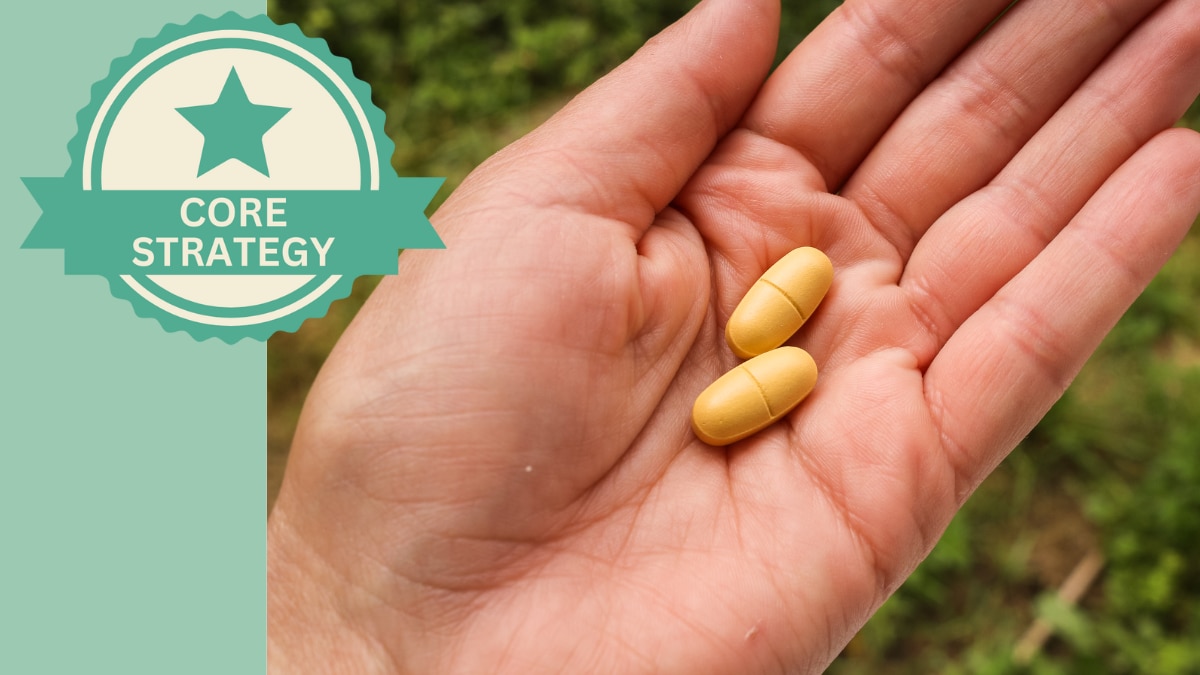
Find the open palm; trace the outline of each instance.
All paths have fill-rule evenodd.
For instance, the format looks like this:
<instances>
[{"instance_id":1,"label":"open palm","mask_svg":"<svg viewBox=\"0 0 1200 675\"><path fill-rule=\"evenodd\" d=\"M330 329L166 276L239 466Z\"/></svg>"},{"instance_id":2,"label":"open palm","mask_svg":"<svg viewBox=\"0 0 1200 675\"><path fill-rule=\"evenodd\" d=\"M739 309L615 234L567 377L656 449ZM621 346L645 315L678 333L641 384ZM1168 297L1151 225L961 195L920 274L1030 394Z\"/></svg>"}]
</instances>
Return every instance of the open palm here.
<instances>
[{"instance_id":1,"label":"open palm","mask_svg":"<svg viewBox=\"0 0 1200 675\"><path fill-rule=\"evenodd\" d=\"M479 167L434 218L447 250L404 253L399 276L384 280L339 344L310 395L269 532L271 666L281 672L807 672L821 670L927 552L965 498L1058 397L1102 337L1172 252L1200 207L1200 136L1171 126L1200 89L1200 1L1118 0L1072 3L1025 0L987 29L1009 1L849 0L768 78L779 14L773 0L708 0L543 126ZM724 321L753 281L788 250L805 244L823 249L835 264L835 283L816 315L791 341L812 353L822 374L812 395L783 422L726 449L706 446L690 430L690 408L699 391L739 362L724 343Z\"/></svg>"}]
</instances>

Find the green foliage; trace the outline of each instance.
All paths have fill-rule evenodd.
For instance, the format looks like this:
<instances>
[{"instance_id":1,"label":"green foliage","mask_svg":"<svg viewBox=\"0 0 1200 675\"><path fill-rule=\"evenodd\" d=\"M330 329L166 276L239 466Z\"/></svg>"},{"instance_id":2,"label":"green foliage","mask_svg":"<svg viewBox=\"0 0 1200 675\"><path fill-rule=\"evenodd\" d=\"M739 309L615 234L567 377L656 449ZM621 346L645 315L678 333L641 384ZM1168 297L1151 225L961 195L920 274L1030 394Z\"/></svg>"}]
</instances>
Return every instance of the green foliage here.
<instances>
[{"instance_id":1,"label":"green foliage","mask_svg":"<svg viewBox=\"0 0 1200 675\"><path fill-rule=\"evenodd\" d=\"M831 673L1175 673L1200 673L1200 319L1200 232L1193 232L1170 262L1109 335L1073 385L1028 438L970 500L922 566L870 622L831 669ZM1077 607L1063 604L1054 593L1075 561L1093 545L1105 553L1106 571ZM1028 666L1013 664L1012 647L1036 617L1054 626L1054 636ZM1055 544L1062 564L1047 563L1055 553Z\"/></svg>"},{"instance_id":2,"label":"green foliage","mask_svg":"<svg viewBox=\"0 0 1200 675\"><path fill-rule=\"evenodd\" d=\"M298 23L308 34L326 39L334 53L350 58L358 77L372 84L375 101L387 114L387 131L397 145L393 163L402 174L449 176L452 188L466 172L498 149L496 140L528 111L545 103L562 101L629 57L643 42L692 8L692 0L607 0L603 2L580 0L485 2L462 0L434 3L408 0L270 0L268 9L275 20ZM786 53L837 3L833 0L815 0L788 9L783 15L780 54Z\"/></svg>"},{"instance_id":3,"label":"green foliage","mask_svg":"<svg viewBox=\"0 0 1200 675\"><path fill-rule=\"evenodd\" d=\"M397 146L394 162L402 172L444 174L474 166L494 150L488 141L508 123L513 113L578 90L631 54L648 36L689 8L686 0L639 3L632 0L536 2L532 0L488 3L462 0L436 3L411 0L276 0L269 5L273 18L296 22L309 33L326 39L334 52L350 58L359 77L373 84L376 103L387 112L388 130Z\"/></svg>"}]
</instances>

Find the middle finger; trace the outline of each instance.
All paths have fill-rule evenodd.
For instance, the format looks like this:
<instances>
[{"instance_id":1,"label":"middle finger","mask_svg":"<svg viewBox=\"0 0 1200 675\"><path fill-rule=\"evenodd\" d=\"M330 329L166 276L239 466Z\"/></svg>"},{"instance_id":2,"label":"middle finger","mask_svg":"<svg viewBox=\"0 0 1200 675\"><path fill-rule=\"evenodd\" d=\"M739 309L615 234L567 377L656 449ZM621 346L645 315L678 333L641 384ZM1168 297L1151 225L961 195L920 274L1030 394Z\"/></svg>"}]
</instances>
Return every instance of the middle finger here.
<instances>
[{"instance_id":1,"label":"middle finger","mask_svg":"<svg viewBox=\"0 0 1200 675\"><path fill-rule=\"evenodd\" d=\"M1115 46L1163 0L1094 0L1066 3L1025 0L1010 11L910 104L847 182L842 194L859 205L876 229L906 260L923 233L948 208L992 179L1077 88Z\"/></svg>"}]
</instances>

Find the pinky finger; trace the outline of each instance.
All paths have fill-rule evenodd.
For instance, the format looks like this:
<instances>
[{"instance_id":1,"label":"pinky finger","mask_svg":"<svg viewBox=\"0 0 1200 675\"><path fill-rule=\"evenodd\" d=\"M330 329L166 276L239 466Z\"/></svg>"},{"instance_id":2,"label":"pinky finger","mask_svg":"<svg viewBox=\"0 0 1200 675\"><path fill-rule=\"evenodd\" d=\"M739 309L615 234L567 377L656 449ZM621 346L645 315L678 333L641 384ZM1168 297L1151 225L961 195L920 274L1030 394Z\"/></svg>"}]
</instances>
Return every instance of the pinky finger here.
<instances>
[{"instance_id":1,"label":"pinky finger","mask_svg":"<svg viewBox=\"0 0 1200 675\"><path fill-rule=\"evenodd\" d=\"M1065 229L1055 237L1037 257L956 330L925 372L925 395L939 427L943 448L958 478L958 497L962 501L1029 431L1061 395L1106 334L1172 254L1200 211L1200 135L1185 129L1171 129L1158 135L1122 165L1099 189Z\"/></svg>"}]
</instances>

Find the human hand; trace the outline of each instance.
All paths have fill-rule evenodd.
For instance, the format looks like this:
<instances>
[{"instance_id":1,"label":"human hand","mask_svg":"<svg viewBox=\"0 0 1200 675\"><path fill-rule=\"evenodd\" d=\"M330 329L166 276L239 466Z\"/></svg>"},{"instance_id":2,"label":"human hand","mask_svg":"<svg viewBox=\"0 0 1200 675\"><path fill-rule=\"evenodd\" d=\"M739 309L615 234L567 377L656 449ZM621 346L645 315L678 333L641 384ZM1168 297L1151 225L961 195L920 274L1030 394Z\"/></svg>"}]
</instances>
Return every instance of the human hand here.
<instances>
[{"instance_id":1,"label":"human hand","mask_svg":"<svg viewBox=\"0 0 1200 675\"><path fill-rule=\"evenodd\" d=\"M1009 1L849 0L766 80L779 15L773 0L708 0L543 126L478 168L434 217L448 249L403 254L398 276L384 280L330 357L309 398L268 533L271 667L281 672L807 672L821 670L928 551L961 503L1057 398L1105 333L1165 261L1200 209L1200 137L1170 126L1200 89L1200 1L1115 0L1076 3L1024 0L976 40ZM792 342L812 353L822 373L814 392L787 420L724 450L700 443L690 432L690 407L700 390L739 362L724 344L724 321L752 282L786 251L806 244L826 251L836 267L831 294Z\"/></svg>"}]
</instances>

